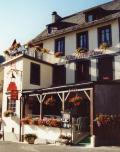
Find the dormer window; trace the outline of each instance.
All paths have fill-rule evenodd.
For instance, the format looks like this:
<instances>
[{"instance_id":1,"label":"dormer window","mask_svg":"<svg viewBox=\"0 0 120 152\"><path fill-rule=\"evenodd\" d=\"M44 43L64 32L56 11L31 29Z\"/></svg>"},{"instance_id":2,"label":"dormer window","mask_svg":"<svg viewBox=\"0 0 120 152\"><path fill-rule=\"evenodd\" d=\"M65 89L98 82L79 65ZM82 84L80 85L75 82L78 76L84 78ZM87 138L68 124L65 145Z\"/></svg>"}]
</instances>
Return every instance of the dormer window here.
<instances>
[{"instance_id":1,"label":"dormer window","mask_svg":"<svg viewBox=\"0 0 120 152\"><path fill-rule=\"evenodd\" d=\"M52 33L51 32L51 27L49 26L48 25L47 30L48 34Z\"/></svg>"},{"instance_id":2,"label":"dormer window","mask_svg":"<svg viewBox=\"0 0 120 152\"><path fill-rule=\"evenodd\" d=\"M58 27L52 26L48 26L47 28L48 34L50 34L57 31L58 29Z\"/></svg>"},{"instance_id":3,"label":"dormer window","mask_svg":"<svg viewBox=\"0 0 120 152\"><path fill-rule=\"evenodd\" d=\"M59 29L56 27L51 27L51 31L54 32L55 32Z\"/></svg>"},{"instance_id":4,"label":"dormer window","mask_svg":"<svg viewBox=\"0 0 120 152\"><path fill-rule=\"evenodd\" d=\"M87 17L87 21L90 22L91 22L95 19L93 19L93 15L88 15Z\"/></svg>"}]
</instances>

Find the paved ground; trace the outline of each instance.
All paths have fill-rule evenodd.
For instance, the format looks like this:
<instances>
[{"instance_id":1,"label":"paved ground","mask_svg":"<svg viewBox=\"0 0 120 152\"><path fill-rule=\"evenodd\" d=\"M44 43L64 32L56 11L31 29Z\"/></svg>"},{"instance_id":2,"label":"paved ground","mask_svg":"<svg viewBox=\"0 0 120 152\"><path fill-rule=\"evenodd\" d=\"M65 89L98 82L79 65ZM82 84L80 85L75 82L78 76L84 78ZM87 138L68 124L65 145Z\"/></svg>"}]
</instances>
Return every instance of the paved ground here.
<instances>
[{"instance_id":1,"label":"paved ground","mask_svg":"<svg viewBox=\"0 0 120 152\"><path fill-rule=\"evenodd\" d=\"M44 145L31 145L22 143L18 143L4 142L0 142L0 152L120 152L120 147L105 147L89 148L77 147L73 146L75 147L71 146L58 146L46 145L48 146Z\"/></svg>"}]
</instances>

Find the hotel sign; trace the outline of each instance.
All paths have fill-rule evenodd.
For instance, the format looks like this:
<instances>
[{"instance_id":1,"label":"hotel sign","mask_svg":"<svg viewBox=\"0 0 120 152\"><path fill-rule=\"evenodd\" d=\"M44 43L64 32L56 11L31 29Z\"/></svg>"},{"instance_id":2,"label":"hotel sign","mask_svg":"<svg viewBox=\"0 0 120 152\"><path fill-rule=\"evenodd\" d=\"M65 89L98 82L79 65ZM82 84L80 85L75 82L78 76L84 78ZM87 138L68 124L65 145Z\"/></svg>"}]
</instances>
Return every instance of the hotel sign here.
<instances>
[{"instance_id":1,"label":"hotel sign","mask_svg":"<svg viewBox=\"0 0 120 152\"><path fill-rule=\"evenodd\" d=\"M65 60L71 60L80 59L93 57L98 55L102 55L103 53L103 51L87 51L89 52L81 53L74 53L71 55L69 55L65 56Z\"/></svg>"}]
</instances>

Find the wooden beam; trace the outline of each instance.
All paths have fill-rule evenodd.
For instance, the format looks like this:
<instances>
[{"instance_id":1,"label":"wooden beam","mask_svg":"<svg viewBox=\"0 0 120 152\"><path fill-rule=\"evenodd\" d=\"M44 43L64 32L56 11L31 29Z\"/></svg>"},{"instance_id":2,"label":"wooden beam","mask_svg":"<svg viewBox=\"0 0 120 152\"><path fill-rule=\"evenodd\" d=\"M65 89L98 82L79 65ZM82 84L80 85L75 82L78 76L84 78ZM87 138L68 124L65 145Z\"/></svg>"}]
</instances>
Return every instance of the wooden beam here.
<instances>
[{"instance_id":1,"label":"wooden beam","mask_svg":"<svg viewBox=\"0 0 120 152\"><path fill-rule=\"evenodd\" d=\"M66 101L70 93L71 92L68 92L65 98L65 102Z\"/></svg>"},{"instance_id":2,"label":"wooden beam","mask_svg":"<svg viewBox=\"0 0 120 152\"><path fill-rule=\"evenodd\" d=\"M42 119L42 95L36 95L37 98L40 104L40 119Z\"/></svg>"},{"instance_id":3,"label":"wooden beam","mask_svg":"<svg viewBox=\"0 0 120 152\"><path fill-rule=\"evenodd\" d=\"M46 96L46 93L43 97L41 102L43 103L44 100Z\"/></svg>"},{"instance_id":4,"label":"wooden beam","mask_svg":"<svg viewBox=\"0 0 120 152\"><path fill-rule=\"evenodd\" d=\"M40 95L40 119L42 119L42 95Z\"/></svg>"},{"instance_id":5,"label":"wooden beam","mask_svg":"<svg viewBox=\"0 0 120 152\"><path fill-rule=\"evenodd\" d=\"M83 91L89 100L91 103L91 98L87 92L88 91Z\"/></svg>"},{"instance_id":6,"label":"wooden beam","mask_svg":"<svg viewBox=\"0 0 120 152\"><path fill-rule=\"evenodd\" d=\"M60 93L58 94L65 92L63 93L74 92L85 91L89 91L93 88L86 88L84 89L73 89L69 90L71 89L64 91L56 91L43 93L41 94L43 95L56 94ZM32 96L41 95L39 93L35 94L31 94L28 96Z\"/></svg>"},{"instance_id":7,"label":"wooden beam","mask_svg":"<svg viewBox=\"0 0 120 152\"><path fill-rule=\"evenodd\" d=\"M63 102L62 100L62 96L61 98L60 93L57 93L61 101L62 102Z\"/></svg>"},{"instance_id":8,"label":"wooden beam","mask_svg":"<svg viewBox=\"0 0 120 152\"><path fill-rule=\"evenodd\" d=\"M38 99L39 103L41 103L41 99L40 95L36 95L37 99Z\"/></svg>"}]
</instances>

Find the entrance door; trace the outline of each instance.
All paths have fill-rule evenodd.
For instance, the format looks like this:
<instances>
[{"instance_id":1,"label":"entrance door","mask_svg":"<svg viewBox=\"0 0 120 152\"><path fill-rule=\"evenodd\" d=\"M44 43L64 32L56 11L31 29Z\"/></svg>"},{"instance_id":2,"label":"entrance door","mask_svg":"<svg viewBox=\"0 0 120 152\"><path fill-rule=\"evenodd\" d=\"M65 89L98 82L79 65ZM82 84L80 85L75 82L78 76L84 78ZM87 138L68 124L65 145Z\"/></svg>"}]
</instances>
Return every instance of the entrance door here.
<instances>
[{"instance_id":1,"label":"entrance door","mask_svg":"<svg viewBox=\"0 0 120 152\"><path fill-rule=\"evenodd\" d=\"M73 143L76 144L80 143L82 140L90 135L90 101L88 99L84 99L81 103L79 107L75 107L76 109L73 108L72 114L73 113L72 117L73 123Z\"/></svg>"}]
</instances>

